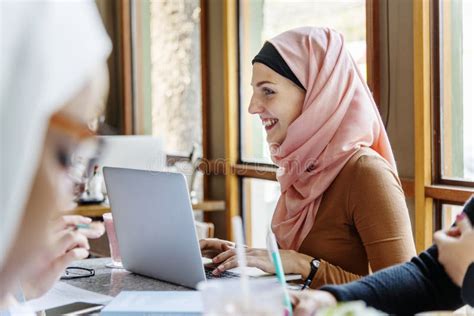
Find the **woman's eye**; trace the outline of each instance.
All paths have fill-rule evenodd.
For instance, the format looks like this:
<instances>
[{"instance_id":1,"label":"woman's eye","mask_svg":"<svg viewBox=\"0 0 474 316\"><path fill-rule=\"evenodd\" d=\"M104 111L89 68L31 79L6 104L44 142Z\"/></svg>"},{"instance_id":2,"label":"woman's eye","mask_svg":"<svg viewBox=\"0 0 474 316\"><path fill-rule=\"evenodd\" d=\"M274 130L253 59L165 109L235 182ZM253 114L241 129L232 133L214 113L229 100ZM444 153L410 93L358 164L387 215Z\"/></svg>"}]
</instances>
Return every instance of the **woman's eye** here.
<instances>
[{"instance_id":1,"label":"woman's eye","mask_svg":"<svg viewBox=\"0 0 474 316\"><path fill-rule=\"evenodd\" d=\"M266 88L263 88L263 93L268 96L269 95L274 94L274 91L270 89Z\"/></svg>"}]
</instances>

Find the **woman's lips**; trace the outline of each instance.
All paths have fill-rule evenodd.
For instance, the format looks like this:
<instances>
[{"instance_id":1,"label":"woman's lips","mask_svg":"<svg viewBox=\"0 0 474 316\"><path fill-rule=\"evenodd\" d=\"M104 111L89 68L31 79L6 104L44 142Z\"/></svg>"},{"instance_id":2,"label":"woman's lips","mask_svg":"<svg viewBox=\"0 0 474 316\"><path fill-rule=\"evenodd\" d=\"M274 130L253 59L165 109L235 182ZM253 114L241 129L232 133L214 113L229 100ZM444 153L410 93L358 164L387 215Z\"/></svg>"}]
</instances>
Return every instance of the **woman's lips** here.
<instances>
[{"instance_id":1,"label":"woman's lips","mask_svg":"<svg viewBox=\"0 0 474 316\"><path fill-rule=\"evenodd\" d=\"M266 119L262 119L262 123L267 131L271 130L277 123L278 121L278 119L270 118Z\"/></svg>"}]
</instances>

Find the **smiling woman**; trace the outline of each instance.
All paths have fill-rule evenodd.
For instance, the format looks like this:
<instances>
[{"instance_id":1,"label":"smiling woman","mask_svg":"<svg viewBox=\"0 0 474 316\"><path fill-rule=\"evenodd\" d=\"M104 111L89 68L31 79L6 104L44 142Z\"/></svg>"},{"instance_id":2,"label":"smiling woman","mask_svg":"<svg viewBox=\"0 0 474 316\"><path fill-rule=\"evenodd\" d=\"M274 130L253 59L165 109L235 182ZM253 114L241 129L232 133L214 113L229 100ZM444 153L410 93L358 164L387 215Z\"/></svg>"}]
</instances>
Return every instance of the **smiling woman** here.
<instances>
[{"instance_id":1,"label":"smiling woman","mask_svg":"<svg viewBox=\"0 0 474 316\"><path fill-rule=\"evenodd\" d=\"M253 92L248 112L259 116L265 127L272 160L279 168L277 179L282 188L270 225L277 238L285 273L302 274L306 284L316 288L327 283L339 284L357 279L361 276L407 260L415 254L408 213L389 141L374 101L367 86L346 46L343 35L329 28L301 27L284 32L267 41L254 59L252 82ZM247 248L248 264L270 273L273 269L265 249ZM214 273L221 273L237 265L235 250L229 249L214 257L213 262L218 265Z\"/></svg>"},{"instance_id":2,"label":"smiling woman","mask_svg":"<svg viewBox=\"0 0 474 316\"><path fill-rule=\"evenodd\" d=\"M286 132L289 126L301 113L305 94L304 90L288 79L279 75L274 71L264 64L259 62L257 58L254 60L252 81L253 93L248 110L250 114L258 114L266 131L268 143L278 145L282 143L286 136Z\"/></svg>"},{"instance_id":3,"label":"smiling woman","mask_svg":"<svg viewBox=\"0 0 474 316\"><path fill-rule=\"evenodd\" d=\"M243 211L245 218L246 231L249 244L261 247L265 246L265 232L278 198L278 183L266 180L275 179L275 173L271 174L261 168L269 169L268 164L273 164L271 159L266 130L260 116L249 114L249 108L253 92L251 85L253 68L249 66L251 62L266 40L286 30L300 26L314 26L329 27L337 30L343 34L348 48L355 60L364 78L366 78L366 70L377 69L377 62L370 58L374 55L373 46L378 37L371 36L372 12L375 8L371 5L371 1L361 0L351 0L331 1L323 0L301 1L267 0L238 1L239 31L239 105L240 116L238 129L239 139L239 163L242 168L251 167L257 169L257 174L239 177L243 180L239 186L241 191ZM371 86L375 95L379 94L377 87ZM265 195L265 201L261 201L260 196Z\"/></svg>"},{"instance_id":4,"label":"smiling woman","mask_svg":"<svg viewBox=\"0 0 474 316\"><path fill-rule=\"evenodd\" d=\"M367 65L366 42L366 0L351 0L331 1L323 0L301 1L292 1L290 5L289 1L275 0L239 1L240 27L239 41L240 77L241 139L241 160L246 162L271 163L270 153L265 142L265 133L257 116L248 115L247 111L253 91L249 85L252 74L249 65L266 40L286 30L300 26L317 26L334 28L344 35L348 48L365 78Z\"/></svg>"}]
</instances>

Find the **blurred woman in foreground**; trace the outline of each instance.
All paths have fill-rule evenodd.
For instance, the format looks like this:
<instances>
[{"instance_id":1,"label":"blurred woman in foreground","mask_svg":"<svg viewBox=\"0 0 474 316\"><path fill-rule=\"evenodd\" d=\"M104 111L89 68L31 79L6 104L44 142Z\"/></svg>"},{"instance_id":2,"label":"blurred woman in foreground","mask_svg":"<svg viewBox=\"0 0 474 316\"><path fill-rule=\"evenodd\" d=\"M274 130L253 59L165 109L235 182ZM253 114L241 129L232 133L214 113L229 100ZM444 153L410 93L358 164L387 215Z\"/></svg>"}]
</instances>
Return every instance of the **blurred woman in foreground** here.
<instances>
[{"instance_id":1,"label":"blurred woman in foreground","mask_svg":"<svg viewBox=\"0 0 474 316\"><path fill-rule=\"evenodd\" d=\"M103 232L102 225L90 230L76 229L76 224L89 223L89 218L61 216L60 210L67 209L73 197L73 178L71 173L74 154L79 154L83 157L94 158L97 147L88 124L102 111L108 87L106 60L111 50L111 44L106 34L94 1L77 1L73 2L2 2L0 11L2 24L0 40L1 61L0 95L1 125L1 158L0 257L0 308L5 309L19 301L42 295L53 285L70 262L87 257L89 247L87 239L100 236Z\"/></svg>"}]
</instances>

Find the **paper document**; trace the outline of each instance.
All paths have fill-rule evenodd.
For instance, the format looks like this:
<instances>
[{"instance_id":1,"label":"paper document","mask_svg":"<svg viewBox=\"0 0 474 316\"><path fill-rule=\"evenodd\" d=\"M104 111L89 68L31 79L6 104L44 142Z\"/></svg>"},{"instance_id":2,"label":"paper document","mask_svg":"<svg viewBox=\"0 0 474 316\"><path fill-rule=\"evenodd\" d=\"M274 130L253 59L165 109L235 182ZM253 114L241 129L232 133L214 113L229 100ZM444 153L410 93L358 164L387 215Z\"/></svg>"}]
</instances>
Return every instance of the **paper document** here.
<instances>
[{"instance_id":1,"label":"paper document","mask_svg":"<svg viewBox=\"0 0 474 316\"><path fill-rule=\"evenodd\" d=\"M76 302L85 302L90 303L105 304L111 301L113 297L100 294L69 285L63 282L57 282L51 290L41 297L37 299L31 300L25 303L30 310L39 311L56 307Z\"/></svg>"},{"instance_id":2,"label":"paper document","mask_svg":"<svg viewBox=\"0 0 474 316\"><path fill-rule=\"evenodd\" d=\"M127 315L134 314L159 315L201 315L203 311L203 307L200 292L196 291L123 291L101 311L101 315L113 315L120 314Z\"/></svg>"}]
</instances>

